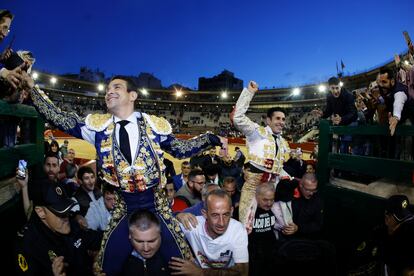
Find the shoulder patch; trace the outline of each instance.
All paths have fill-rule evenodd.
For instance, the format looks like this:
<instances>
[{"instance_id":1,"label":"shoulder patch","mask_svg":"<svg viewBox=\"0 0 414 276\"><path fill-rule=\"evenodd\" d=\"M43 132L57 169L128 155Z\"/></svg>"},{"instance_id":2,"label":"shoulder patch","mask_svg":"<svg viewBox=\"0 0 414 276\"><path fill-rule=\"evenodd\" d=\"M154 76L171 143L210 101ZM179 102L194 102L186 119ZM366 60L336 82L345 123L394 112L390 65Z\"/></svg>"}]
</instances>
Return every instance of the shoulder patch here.
<instances>
[{"instance_id":1,"label":"shoulder patch","mask_svg":"<svg viewBox=\"0 0 414 276\"><path fill-rule=\"evenodd\" d=\"M172 133L172 128L169 122L165 119L161 117L158 117L153 115L149 115L145 113L142 113L146 121L155 133L162 135L168 135Z\"/></svg>"},{"instance_id":2,"label":"shoulder patch","mask_svg":"<svg viewBox=\"0 0 414 276\"><path fill-rule=\"evenodd\" d=\"M259 125L258 130L259 135L263 137L264 138L265 138L269 135L268 134L265 127L261 126L260 127Z\"/></svg>"},{"instance_id":3,"label":"shoulder patch","mask_svg":"<svg viewBox=\"0 0 414 276\"><path fill-rule=\"evenodd\" d=\"M105 114L88 114L85 120L85 123L88 129L95 131L102 131L106 129L112 122L112 114L107 113Z\"/></svg>"},{"instance_id":4,"label":"shoulder patch","mask_svg":"<svg viewBox=\"0 0 414 276\"><path fill-rule=\"evenodd\" d=\"M20 269L24 272L26 272L28 269L28 264L25 258L22 254L18 254L17 259L18 257L18 262Z\"/></svg>"}]
</instances>

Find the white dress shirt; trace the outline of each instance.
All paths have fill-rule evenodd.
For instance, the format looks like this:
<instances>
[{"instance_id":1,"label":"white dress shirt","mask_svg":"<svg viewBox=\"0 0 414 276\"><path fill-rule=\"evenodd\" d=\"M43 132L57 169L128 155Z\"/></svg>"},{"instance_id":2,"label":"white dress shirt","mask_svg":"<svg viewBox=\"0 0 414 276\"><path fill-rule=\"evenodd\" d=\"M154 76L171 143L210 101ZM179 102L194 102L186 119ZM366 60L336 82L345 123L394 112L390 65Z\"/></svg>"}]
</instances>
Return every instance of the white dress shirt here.
<instances>
[{"instance_id":1,"label":"white dress shirt","mask_svg":"<svg viewBox=\"0 0 414 276\"><path fill-rule=\"evenodd\" d=\"M129 137L129 141L131 153L132 163L135 161L139 138L139 131L137 119L137 115L134 111L126 120L130 122L125 127ZM119 118L115 116L114 115L115 129L115 133L116 141L118 141L118 146L119 144L119 134L120 126L118 122L123 120Z\"/></svg>"}]
</instances>

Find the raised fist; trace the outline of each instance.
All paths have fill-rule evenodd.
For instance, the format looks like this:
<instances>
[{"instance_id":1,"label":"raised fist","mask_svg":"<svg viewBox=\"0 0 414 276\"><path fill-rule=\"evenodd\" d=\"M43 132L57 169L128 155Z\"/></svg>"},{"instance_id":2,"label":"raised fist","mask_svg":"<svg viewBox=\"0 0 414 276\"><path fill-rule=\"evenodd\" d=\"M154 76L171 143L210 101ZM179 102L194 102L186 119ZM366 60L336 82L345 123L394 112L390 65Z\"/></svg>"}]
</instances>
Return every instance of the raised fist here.
<instances>
[{"instance_id":1,"label":"raised fist","mask_svg":"<svg viewBox=\"0 0 414 276\"><path fill-rule=\"evenodd\" d=\"M250 92L255 93L258 91L258 84L255 82L254 81L250 81L247 88Z\"/></svg>"}]
</instances>

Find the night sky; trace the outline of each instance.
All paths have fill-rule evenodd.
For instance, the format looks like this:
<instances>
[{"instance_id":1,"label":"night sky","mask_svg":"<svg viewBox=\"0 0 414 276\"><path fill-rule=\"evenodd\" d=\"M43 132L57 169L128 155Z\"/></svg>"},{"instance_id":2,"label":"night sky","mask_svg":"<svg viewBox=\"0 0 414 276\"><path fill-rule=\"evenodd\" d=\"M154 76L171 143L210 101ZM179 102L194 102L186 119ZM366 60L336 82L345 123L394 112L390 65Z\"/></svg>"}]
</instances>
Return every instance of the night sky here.
<instances>
[{"instance_id":1,"label":"night sky","mask_svg":"<svg viewBox=\"0 0 414 276\"><path fill-rule=\"evenodd\" d=\"M251 79L256 80L262 88L294 86L324 81L336 72L336 62L344 61L346 74L363 71L381 64L393 58L393 54L405 51L406 46L402 31L407 30L414 40L414 0L380 0L317 1L301 0L292 1L174 0L129 1L77 0L63 1L3 0L1 6L12 11L16 15L8 38L0 46L3 50L15 34L14 50L31 50L36 58L35 68L57 74L68 73L78 73L81 66L87 66L93 69L99 68L108 77L114 74L136 75L140 72L151 72L162 81L163 86L178 83L193 88L198 86L198 76L211 77L226 69L233 72L246 83Z\"/></svg>"}]
</instances>

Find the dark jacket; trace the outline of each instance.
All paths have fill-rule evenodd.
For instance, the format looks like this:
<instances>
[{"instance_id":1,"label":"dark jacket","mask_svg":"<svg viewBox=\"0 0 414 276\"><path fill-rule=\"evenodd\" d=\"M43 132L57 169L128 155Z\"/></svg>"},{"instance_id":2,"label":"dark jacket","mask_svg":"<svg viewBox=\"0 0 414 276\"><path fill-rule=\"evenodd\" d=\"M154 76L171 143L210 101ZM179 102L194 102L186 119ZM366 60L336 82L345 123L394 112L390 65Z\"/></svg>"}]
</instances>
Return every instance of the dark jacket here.
<instances>
[{"instance_id":1,"label":"dark jacket","mask_svg":"<svg viewBox=\"0 0 414 276\"><path fill-rule=\"evenodd\" d=\"M37 214L33 214L29 222L25 227L23 232L18 234L16 245L16 269L17 275L53 275L52 268L52 261L54 257L64 256L64 262L68 264L66 271L66 275L93 275L92 270L92 260L89 256L87 251L91 250L95 251L99 249L101 237L96 231L84 231L80 229L75 225L71 225L71 232L66 235L56 233L49 229L39 218Z\"/></svg>"},{"instance_id":2,"label":"dark jacket","mask_svg":"<svg viewBox=\"0 0 414 276\"><path fill-rule=\"evenodd\" d=\"M148 276L165 276L170 275L170 270L169 272L168 264L162 257L159 251L150 259L142 259L136 256L130 255L127 261L124 265L123 270L121 274L123 276L133 276L137 275Z\"/></svg>"},{"instance_id":3,"label":"dark jacket","mask_svg":"<svg viewBox=\"0 0 414 276\"><path fill-rule=\"evenodd\" d=\"M85 217L87 212L89 208L90 203L92 200L88 194L88 193L81 185L76 191L74 195L79 204L80 210L80 214ZM94 195L96 200L98 200L102 195L102 193L96 186L93 192Z\"/></svg>"},{"instance_id":4,"label":"dark jacket","mask_svg":"<svg viewBox=\"0 0 414 276\"><path fill-rule=\"evenodd\" d=\"M294 234L295 238L305 238L316 239L320 238L323 222L323 203L318 193L314 193L310 199L307 199L302 196L300 198L296 198L292 200L292 205L293 221L298 227L298 231Z\"/></svg>"},{"instance_id":5,"label":"dark jacket","mask_svg":"<svg viewBox=\"0 0 414 276\"><path fill-rule=\"evenodd\" d=\"M357 120L357 111L355 105L355 100L353 95L346 90L347 89L342 88L339 97L335 98L331 93L327 95L327 99L326 108L324 112L322 118L327 118L332 115L337 114L341 117L341 121L340 125L347 125Z\"/></svg>"},{"instance_id":6,"label":"dark jacket","mask_svg":"<svg viewBox=\"0 0 414 276\"><path fill-rule=\"evenodd\" d=\"M402 222L395 232L391 235L386 235L385 241L384 256L384 262L388 265L390 269L397 273L396 275L402 275L402 271L407 268L414 270L414 253L413 249L414 245L414 216L411 217Z\"/></svg>"}]
</instances>

